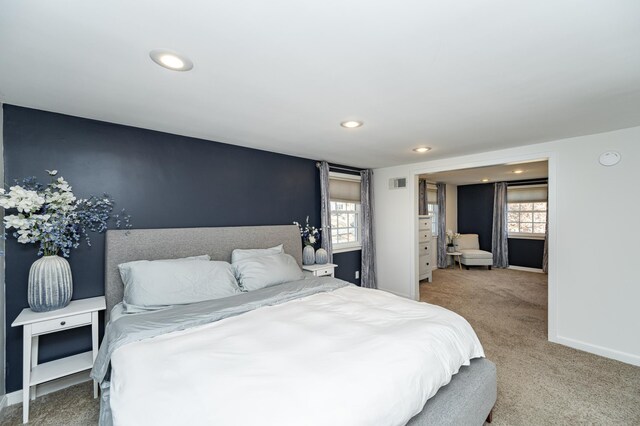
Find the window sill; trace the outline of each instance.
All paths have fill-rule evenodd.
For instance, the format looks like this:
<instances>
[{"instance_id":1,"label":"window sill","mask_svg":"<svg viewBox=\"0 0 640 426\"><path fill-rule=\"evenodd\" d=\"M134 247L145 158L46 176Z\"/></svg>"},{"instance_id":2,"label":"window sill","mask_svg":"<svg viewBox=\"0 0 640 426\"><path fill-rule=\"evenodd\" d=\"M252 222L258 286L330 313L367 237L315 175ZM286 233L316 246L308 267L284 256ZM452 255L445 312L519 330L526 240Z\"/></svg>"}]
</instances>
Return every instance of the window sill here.
<instances>
[{"instance_id":1,"label":"window sill","mask_svg":"<svg viewBox=\"0 0 640 426\"><path fill-rule=\"evenodd\" d=\"M510 239L518 239L539 240L544 240L545 238L544 234L526 235L528 234L509 234L508 237Z\"/></svg>"},{"instance_id":2,"label":"window sill","mask_svg":"<svg viewBox=\"0 0 640 426\"><path fill-rule=\"evenodd\" d=\"M334 247L333 250L333 254L337 254L341 253L346 252L361 250L361 248L362 248L360 244L357 244L359 245Z\"/></svg>"}]
</instances>

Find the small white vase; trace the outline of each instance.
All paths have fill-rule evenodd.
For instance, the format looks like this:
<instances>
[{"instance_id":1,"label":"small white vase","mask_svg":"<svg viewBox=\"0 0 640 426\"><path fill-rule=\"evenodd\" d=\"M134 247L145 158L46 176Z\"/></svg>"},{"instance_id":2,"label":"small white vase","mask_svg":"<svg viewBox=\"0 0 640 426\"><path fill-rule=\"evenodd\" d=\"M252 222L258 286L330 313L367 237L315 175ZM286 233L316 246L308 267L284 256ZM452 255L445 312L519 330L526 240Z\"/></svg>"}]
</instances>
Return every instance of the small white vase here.
<instances>
[{"instance_id":1,"label":"small white vase","mask_svg":"<svg viewBox=\"0 0 640 426\"><path fill-rule=\"evenodd\" d=\"M63 308L68 305L71 299L73 290L71 269L69 263L65 258L58 256L43 256L32 264L29 275L28 298L28 302L31 309L36 312L45 312Z\"/></svg>"},{"instance_id":2,"label":"small white vase","mask_svg":"<svg viewBox=\"0 0 640 426\"><path fill-rule=\"evenodd\" d=\"M306 245L303 250L303 265L310 265L315 263L315 251L312 245Z\"/></svg>"}]
</instances>

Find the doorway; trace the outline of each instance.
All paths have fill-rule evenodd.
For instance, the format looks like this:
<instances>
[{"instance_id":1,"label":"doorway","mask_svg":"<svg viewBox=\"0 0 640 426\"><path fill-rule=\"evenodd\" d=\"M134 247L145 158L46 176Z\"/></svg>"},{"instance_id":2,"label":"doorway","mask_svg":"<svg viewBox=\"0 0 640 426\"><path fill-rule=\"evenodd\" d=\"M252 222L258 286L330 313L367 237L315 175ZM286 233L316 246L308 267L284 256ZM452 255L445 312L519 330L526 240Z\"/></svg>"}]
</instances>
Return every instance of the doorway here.
<instances>
[{"instance_id":1,"label":"doorway","mask_svg":"<svg viewBox=\"0 0 640 426\"><path fill-rule=\"evenodd\" d=\"M443 267L442 258L438 269L437 248L442 249L443 241L448 237L442 233L450 230L450 237L458 233L477 234L479 249L491 252L493 216L493 187L495 182L507 182L509 190L509 202L508 221L509 237L508 241L510 270L517 270L532 273L541 273L546 230L549 225L549 232L546 236L546 243L549 253L553 254L553 232L555 188L555 161L552 157L539 158L512 159L502 162L488 160L483 163L435 168L428 170L417 170L414 176L415 184L415 210L416 236L419 231L419 213L430 214L434 224L432 229L433 239L430 262L433 267L433 281L455 279ZM547 337L555 336L555 281L553 273L553 260L550 256L546 293ZM487 268L465 265L456 263L456 274L461 274L457 280L481 280L490 274L478 275ZM421 289L426 292L430 283L420 280L420 257L425 255L421 242L416 238L415 262L416 268L416 299L420 298ZM444 209L437 203L435 186L438 182L443 184L446 193ZM448 268L457 260L455 256L445 256ZM547 199L534 198L544 192ZM426 190L421 199L421 189ZM444 227L439 223L442 217ZM543 277L537 277L537 282Z\"/></svg>"}]
</instances>

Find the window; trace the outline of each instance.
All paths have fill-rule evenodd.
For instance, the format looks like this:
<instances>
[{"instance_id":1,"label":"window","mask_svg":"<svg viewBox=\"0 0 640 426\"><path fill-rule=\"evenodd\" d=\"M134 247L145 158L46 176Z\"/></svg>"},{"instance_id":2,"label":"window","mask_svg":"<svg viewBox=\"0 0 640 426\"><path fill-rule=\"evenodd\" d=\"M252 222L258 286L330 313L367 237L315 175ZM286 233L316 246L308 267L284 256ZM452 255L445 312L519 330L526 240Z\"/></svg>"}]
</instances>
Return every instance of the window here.
<instances>
[{"instance_id":1,"label":"window","mask_svg":"<svg viewBox=\"0 0 640 426\"><path fill-rule=\"evenodd\" d=\"M337 173L330 173L330 181L329 185L330 199L331 235L334 252L361 249L361 229L360 176Z\"/></svg>"},{"instance_id":2,"label":"window","mask_svg":"<svg viewBox=\"0 0 640 426\"><path fill-rule=\"evenodd\" d=\"M544 237L546 229L547 213L547 185L535 185L533 186L517 186L508 188L508 232L510 237Z\"/></svg>"},{"instance_id":3,"label":"window","mask_svg":"<svg viewBox=\"0 0 640 426\"><path fill-rule=\"evenodd\" d=\"M428 183L427 186L427 190L426 194L427 198L427 214L432 215L432 234L434 237L438 237L438 217L437 192L437 188L435 185Z\"/></svg>"},{"instance_id":4,"label":"window","mask_svg":"<svg viewBox=\"0 0 640 426\"><path fill-rule=\"evenodd\" d=\"M439 236L438 235L438 207L437 203L433 202L429 202L427 205L427 213L432 216L432 235L435 237Z\"/></svg>"}]
</instances>

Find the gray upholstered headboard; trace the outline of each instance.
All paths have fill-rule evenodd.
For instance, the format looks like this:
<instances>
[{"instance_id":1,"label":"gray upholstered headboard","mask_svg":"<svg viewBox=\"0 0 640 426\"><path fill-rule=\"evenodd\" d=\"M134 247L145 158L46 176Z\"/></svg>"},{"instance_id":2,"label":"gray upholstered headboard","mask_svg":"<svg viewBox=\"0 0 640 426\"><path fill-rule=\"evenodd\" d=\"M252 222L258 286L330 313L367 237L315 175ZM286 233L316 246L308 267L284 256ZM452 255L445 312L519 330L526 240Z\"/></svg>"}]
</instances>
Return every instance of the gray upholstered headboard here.
<instances>
[{"instance_id":1,"label":"gray upholstered headboard","mask_svg":"<svg viewBox=\"0 0 640 426\"><path fill-rule=\"evenodd\" d=\"M279 225L275 226L189 228L131 230L110 230L106 232L105 267L106 321L108 320L111 309L123 299L123 284L117 267L121 263L138 260L147 260L168 259L207 254L214 260L221 260L230 262L233 249L262 248L272 247L280 244L284 244L284 251L294 257L298 264L302 264L302 251L300 233L297 225Z\"/></svg>"}]
</instances>

